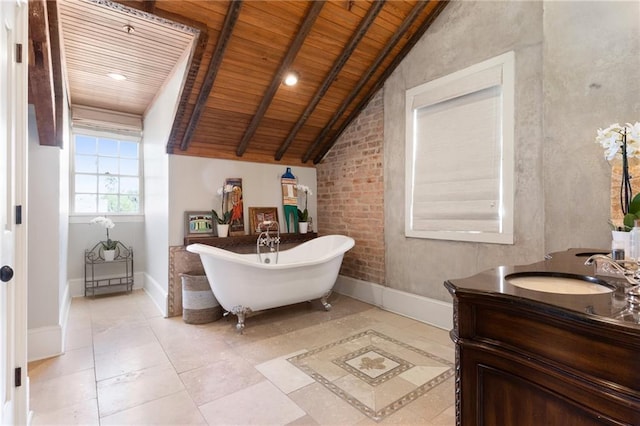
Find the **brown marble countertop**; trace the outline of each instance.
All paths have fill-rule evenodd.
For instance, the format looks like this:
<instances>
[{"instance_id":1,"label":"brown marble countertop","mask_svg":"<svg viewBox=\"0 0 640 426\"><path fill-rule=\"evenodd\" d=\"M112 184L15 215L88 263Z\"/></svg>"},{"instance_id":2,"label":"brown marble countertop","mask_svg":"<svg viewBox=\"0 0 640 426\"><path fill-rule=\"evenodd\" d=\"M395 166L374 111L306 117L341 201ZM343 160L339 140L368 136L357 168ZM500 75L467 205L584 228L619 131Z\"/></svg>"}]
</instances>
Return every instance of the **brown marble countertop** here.
<instances>
[{"instance_id":1,"label":"brown marble countertop","mask_svg":"<svg viewBox=\"0 0 640 426\"><path fill-rule=\"evenodd\" d=\"M584 264L590 255L598 253L603 254L609 254L608 250L590 249L570 249L563 252L552 253L543 261L527 265L509 266L502 266L487 270L467 278L447 280L444 284L451 294L482 294L527 304L544 305L548 309L559 310L569 315L577 315L599 321L604 321L633 329L640 333L640 324L619 320L614 318L625 306L624 285L624 278L601 275L596 275L595 266L588 266ZM562 294L530 290L513 285L506 277L511 274L532 272L541 273L549 275L560 276L566 275L583 277L587 280L614 288L613 292L598 294Z\"/></svg>"}]
</instances>

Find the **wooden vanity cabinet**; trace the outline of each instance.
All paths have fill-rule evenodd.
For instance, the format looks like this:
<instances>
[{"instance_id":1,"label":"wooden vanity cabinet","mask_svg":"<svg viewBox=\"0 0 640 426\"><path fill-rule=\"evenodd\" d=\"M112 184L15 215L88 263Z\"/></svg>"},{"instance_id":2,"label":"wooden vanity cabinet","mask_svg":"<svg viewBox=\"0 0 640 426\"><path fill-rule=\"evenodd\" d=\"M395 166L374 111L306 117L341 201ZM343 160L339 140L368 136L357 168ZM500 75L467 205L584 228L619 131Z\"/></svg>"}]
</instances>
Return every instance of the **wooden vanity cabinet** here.
<instances>
[{"instance_id":1,"label":"wooden vanity cabinet","mask_svg":"<svg viewBox=\"0 0 640 426\"><path fill-rule=\"evenodd\" d=\"M622 326L616 320L571 311L537 302L502 294L466 291L447 281L446 286L454 298L454 325L451 336L456 345L456 417L458 426L537 426L640 425L640 334L637 329Z\"/></svg>"}]
</instances>

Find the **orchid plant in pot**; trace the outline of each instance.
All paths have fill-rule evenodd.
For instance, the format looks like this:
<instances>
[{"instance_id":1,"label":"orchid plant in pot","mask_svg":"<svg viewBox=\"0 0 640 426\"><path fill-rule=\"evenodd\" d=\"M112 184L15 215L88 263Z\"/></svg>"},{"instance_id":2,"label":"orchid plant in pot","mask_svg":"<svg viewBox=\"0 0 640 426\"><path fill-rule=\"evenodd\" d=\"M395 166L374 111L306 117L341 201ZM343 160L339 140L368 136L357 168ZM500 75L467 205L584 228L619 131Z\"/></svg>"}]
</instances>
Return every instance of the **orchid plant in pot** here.
<instances>
[{"instance_id":1,"label":"orchid plant in pot","mask_svg":"<svg viewBox=\"0 0 640 426\"><path fill-rule=\"evenodd\" d=\"M597 130L597 135L595 141L601 145L604 150L604 156L606 160L611 162L615 159L621 160L621 180L619 194L620 211L622 216L622 223L617 223L612 219L610 223L614 231L629 231L634 225L634 221L640 218L640 198L638 193L634 198L631 183L632 177L629 170L629 159L634 158L640 158L640 121L633 124L627 123L622 126L616 122L606 128Z\"/></svg>"},{"instance_id":2,"label":"orchid plant in pot","mask_svg":"<svg viewBox=\"0 0 640 426\"><path fill-rule=\"evenodd\" d=\"M218 237L227 237L228 233L229 225L231 221L231 211L225 208L226 203L229 192L230 194L233 190L233 186L228 184L217 189L217 195L221 198L221 203L220 214L217 213L216 210L212 210L212 217L216 225Z\"/></svg>"},{"instance_id":3,"label":"orchid plant in pot","mask_svg":"<svg viewBox=\"0 0 640 426\"><path fill-rule=\"evenodd\" d=\"M115 255L115 251L119 242L111 239L109 234L109 230L115 227L114 223L111 219L104 216L99 216L94 218L89 222L92 224L98 224L104 227L106 231L106 240L100 242L102 249L104 260L109 261L114 259Z\"/></svg>"},{"instance_id":4,"label":"orchid plant in pot","mask_svg":"<svg viewBox=\"0 0 640 426\"><path fill-rule=\"evenodd\" d=\"M308 186L300 184L297 184L296 187L298 194L303 193L304 195L304 210L297 209L298 217L298 224L300 233L307 233L308 227L309 218L308 207L308 196L313 194Z\"/></svg>"}]
</instances>

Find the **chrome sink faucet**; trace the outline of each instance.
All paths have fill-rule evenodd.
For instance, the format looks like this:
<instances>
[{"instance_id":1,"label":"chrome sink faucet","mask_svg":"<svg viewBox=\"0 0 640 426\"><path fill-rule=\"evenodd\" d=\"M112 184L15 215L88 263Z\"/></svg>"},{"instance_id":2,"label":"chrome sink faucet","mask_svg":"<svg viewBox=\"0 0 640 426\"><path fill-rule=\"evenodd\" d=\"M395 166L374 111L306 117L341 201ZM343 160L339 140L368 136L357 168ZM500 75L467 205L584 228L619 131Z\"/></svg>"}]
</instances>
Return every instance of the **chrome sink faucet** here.
<instances>
[{"instance_id":1,"label":"chrome sink faucet","mask_svg":"<svg viewBox=\"0 0 640 426\"><path fill-rule=\"evenodd\" d=\"M596 254L591 256L585 261L585 265L595 265L597 273L597 269L598 263L601 263L614 269L615 270L610 272L617 272L623 275L629 284L636 286L640 284L640 264L634 260L615 260L606 255L600 254ZM624 266L628 264L632 266L630 267Z\"/></svg>"},{"instance_id":2,"label":"chrome sink faucet","mask_svg":"<svg viewBox=\"0 0 640 426\"><path fill-rule=\"evenodd\" d=\"M624 287L624 292L627 306L615 317L636 323L640 323L640 260L615 260L606 255L596 254L591 256L585 261L585 265L594 265L597 275L599 263L603 265L602 271L616 273L624 276L629 285Z\"/></svg>"}]
</instances>

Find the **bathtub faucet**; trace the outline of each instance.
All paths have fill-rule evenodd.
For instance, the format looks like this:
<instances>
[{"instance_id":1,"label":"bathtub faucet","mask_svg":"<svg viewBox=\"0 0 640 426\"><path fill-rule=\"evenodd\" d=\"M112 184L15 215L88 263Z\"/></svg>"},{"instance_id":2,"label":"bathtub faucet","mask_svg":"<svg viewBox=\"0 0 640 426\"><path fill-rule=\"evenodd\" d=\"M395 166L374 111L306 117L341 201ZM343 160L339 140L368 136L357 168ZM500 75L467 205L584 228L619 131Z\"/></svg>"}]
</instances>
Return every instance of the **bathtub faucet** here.
<instances>
[{"instance_id":1,"label":"bathtub faucet","mask_svg":"<svg viewBox=\"0 0 640 426\"><path fill-rule=\"evenodd\" d=\"M259 223L256 230L261 232L260 233L257 240L257 245L256 247L259 263L277 263L278 260L280 239L278 222L267 220ZM269 250L269 254L263 257L261 251L261 247L265 247ZM269 232L275 232L275 236ZM275 260L274 257L274 252L275 254Z\"/></svg>"}]
</instances>

